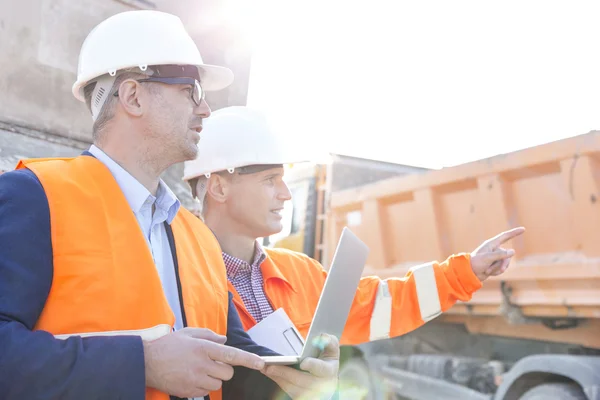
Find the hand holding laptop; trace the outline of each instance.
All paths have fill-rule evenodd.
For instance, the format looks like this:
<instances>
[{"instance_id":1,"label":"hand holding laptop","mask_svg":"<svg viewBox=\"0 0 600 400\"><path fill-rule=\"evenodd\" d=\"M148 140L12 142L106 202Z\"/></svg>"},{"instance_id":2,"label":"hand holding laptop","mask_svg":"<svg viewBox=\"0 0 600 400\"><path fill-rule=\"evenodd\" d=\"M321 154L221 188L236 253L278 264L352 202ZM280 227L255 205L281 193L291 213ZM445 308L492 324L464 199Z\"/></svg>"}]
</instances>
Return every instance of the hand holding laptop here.
<instances>
[{"instance_id":1,"label":"hand holding laptop","mask_svg":"<svg viewBox=\"0 0 600 400\"><path fill-rule=\"evenodd\" d=\"M340 348L339 341L335 336L323 334L315 339L319 342L314 345L323 349L317 358L309 357L305 358L299 365L300 370L288 366L278 365L269 365L263 371L264 374L274 381L293 399L330 399L336 391L339 367Z\"/></svg>"}]
</instances>

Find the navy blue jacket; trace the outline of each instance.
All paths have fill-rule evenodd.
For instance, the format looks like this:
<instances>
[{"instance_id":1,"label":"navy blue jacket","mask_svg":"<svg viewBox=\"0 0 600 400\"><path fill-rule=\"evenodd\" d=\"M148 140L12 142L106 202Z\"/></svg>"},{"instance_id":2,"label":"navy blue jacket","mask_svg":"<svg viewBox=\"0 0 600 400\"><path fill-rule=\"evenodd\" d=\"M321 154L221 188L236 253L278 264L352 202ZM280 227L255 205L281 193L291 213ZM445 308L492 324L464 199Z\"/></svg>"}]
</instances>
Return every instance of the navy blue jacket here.
<instances>
[{"instance_id":1,"label":"navy blue jacket","mask_svg":"<svg viewBox=\"0 0 600 400\"><path fill-rule=\"evenodd\" d=\"M0 398L8 399L144 399L145 377L143 348L141 338L132 336L83 338L75 337L67 341L57 340L49 333L42 331L32 331L43 309L51 286L53 275L53 257L50 230L50 219L48 201L42 186L36 176L28 169L7 172L0 176ZM269 398L279 390L273 382L258 372L237 368L233 379L223 385L224 393L244 393L244 398ZM272 351L254 343L244 330L230 294L228 321L227 344L260 355L276 355ZM262 393L252 397L246 389L254 382L262 388Z\"/></svg>"}]
</instances>

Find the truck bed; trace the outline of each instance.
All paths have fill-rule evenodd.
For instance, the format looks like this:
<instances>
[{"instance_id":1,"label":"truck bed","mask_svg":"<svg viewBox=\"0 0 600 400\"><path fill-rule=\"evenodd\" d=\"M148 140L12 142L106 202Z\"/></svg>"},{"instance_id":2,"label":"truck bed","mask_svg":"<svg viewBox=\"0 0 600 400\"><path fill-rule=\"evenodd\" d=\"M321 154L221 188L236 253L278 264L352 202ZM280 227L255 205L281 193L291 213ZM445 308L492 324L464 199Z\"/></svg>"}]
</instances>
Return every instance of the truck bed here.
<instances>
[{"instance_id":1,"label":"truck bed","mask_svg":"<svg viewBox=\"0 0 600 400\"><path fill-rule=\"evenodd\" d=\"M600 329L600 131L593 131L586 134L454 167L387 179L372 184L331 193L326 225L328 247L322 262L327 267L343 226L348 226L371 247L371 252L365 274L383 277L403 276L411 266L435 260L443 260L454 253L471 251L484 240L504 230L518 226L525 226L527 230L524 235L505 245L517 251L508 271L499 277L490 277L469 303L459 303L446 314L451 320L453 315L480 316L500 316L511 324L523 324L539 320L570 324L584 322L594 329ZM587 336L592 345L600 347L600 340ZM548 326L556 331L560 326Z\"/></svg>"}]
</instances>

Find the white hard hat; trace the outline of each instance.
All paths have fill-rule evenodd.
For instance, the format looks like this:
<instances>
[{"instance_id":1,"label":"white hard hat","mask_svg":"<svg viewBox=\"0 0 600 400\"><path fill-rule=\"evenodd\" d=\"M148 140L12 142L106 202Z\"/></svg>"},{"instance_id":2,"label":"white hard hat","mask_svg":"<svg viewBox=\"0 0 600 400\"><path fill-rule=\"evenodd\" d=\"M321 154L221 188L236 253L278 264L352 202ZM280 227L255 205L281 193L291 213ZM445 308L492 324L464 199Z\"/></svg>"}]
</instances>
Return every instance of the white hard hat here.
<instances>
[{"instance_id":1,"label":"white hard hat","mask_svg":"<svg viewBox=\"0 0 600 400\"><path fill-rule=\"evenodd\" d=\"M202 88L207 91L225 89L233 80L233 72L227 68L205 64L195 43L185 29L181 20L176 15L150 10L141 10L123 12L112 16L98 24L88 35L82 45L79 57L77 79L72 88L73 95L80 101L84 101L83 87L97 78L107 74L113 75L119 70L138 67L143 72L151 65L189 65L198 67Z\"/></svg>"},{"instance_id":2,"label":"white hard hat","mask_svg":"<svg viewBox=\"0 0 600 400\"><path fill-rule=\"evenodd\" d=\"M231 106L214 111L209 118L204 120L198 150L197 159L184 162L184 180L188 180L202 176L208 176L213 173L227 170L232 173L237 168L254 165L275 165L288 164L312 161L309 152L300 144L286 142L282 136L276 132L263 114L255 109L243 106Z\"/></svg>"}]
</instances>

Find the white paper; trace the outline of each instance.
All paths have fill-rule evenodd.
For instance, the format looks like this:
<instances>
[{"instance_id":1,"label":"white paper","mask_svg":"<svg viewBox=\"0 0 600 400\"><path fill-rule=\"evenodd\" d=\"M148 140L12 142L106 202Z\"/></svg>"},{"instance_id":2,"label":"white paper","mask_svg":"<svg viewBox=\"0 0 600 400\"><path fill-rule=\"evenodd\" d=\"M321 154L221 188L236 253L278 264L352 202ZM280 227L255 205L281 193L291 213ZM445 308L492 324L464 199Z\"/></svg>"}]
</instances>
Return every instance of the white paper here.
<instances>
[{"instance_id":1,"label":"white paper","mask_svg":"<svg viewBox=\"0 0 600 400\"><path fill-rule=\"evenodd\" d=\"M252 328L248 330L248 334L257 344L270 349L284 356L295 356L301 354L304 343L302 337L290 319L282 308L279 308Z\"/></svg>"}]
</instances>

